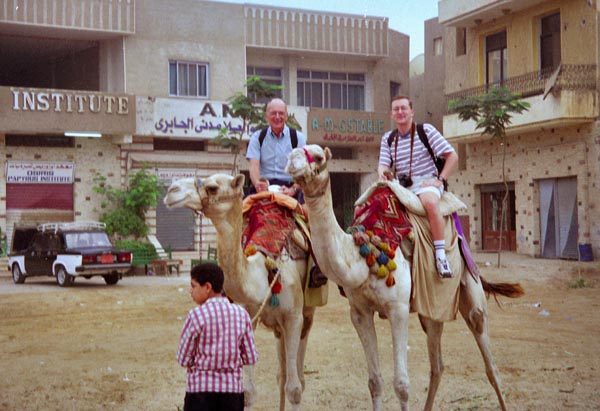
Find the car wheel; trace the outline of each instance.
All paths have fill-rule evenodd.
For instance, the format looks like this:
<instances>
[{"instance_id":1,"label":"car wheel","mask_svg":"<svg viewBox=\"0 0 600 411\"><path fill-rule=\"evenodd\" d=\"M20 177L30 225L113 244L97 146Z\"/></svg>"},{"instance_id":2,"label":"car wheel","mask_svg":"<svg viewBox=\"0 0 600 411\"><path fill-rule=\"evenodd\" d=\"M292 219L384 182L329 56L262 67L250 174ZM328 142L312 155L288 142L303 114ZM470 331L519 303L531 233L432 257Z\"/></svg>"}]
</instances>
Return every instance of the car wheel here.
<instances>
[{"instance_id":1,"label":"car wheel","mask_svg":"<svg viewBox=\"0 0 600 411\"><path fill-rule=\"evenodd\" d=\"M64 287L68 287L72 285L74 281L74 276L72 276L68 274L63 266L59 266L57 269L56 274L56 279L59 286Z\"/></svg>"},{"instance_id":2,"label":"car wheel","mask_svg":"<svg viewBox=\"0 0 600 411\"><path fill-rule=\"evenodd\" d=\"M116 284L119 280L119 274L117 273L110 273L112 274L103 275L103 277L107 285L112 285Z\"/></svg>"},{"instance_id":3,"label":"car wheel","mask_svg":"<svg viewBox=\"0 0 600 411\"><path fill-rule=\"evenodd\" d=\"M13 264L12 270L12 274L13 280L15 284L21 284L25 282L25 278L26 278L22 273L20 268L18 264Z\"/></svg>"}]
</instances>

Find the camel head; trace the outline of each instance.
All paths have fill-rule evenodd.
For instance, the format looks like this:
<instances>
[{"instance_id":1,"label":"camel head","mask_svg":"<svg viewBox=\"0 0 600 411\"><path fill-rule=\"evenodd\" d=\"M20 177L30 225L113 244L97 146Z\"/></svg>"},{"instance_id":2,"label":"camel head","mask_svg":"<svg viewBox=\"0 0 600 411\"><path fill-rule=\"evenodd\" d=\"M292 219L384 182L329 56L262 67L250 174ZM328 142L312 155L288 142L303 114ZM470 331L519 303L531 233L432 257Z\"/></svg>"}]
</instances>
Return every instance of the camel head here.
<instances>
[{"instance_id":1,"label":"camel head","mask_svg":"<svg viewBox=\"0 0 600 411\"><path fill-rule=\"evenodd\" d=\"M197 212L202 212L206 213L207 208L218 207L229 202L234 199L239 199L240 204L243 196L243 187L245 179L244 175L239 175L235 177L223 174L215 174L203 180L192 178L187 178L174 181L170 186L163 201L168 208L189 208Z\"/></svg>"},{"instance_id":2,"label":"camel head","mask_svg":"<svg viewBox=\"0 0 600 411\"><path fill-rule=\"evenodd\" d=\"M327 163L332 157L330 149L326 147L324 148L318 145L312 144L299 148L295 148L288 156L288 161L286 167L285 172L291 175L294 182L300 185L305 193L310 196L311 192L317 190L329 181L327 169Z\"/></svg>"}]
</instances>

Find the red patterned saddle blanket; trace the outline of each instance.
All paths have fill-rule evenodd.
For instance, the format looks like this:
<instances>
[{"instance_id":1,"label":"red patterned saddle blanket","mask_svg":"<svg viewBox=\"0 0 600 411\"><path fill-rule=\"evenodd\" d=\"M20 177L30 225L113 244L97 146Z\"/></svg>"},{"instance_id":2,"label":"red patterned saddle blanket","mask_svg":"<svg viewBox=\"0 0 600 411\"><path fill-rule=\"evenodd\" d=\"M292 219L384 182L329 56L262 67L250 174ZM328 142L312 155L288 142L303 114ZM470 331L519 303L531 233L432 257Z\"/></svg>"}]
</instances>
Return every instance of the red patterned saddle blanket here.
<instances>
[{"instance_id":1,"label":"red patterned saddle blanket","mask_svg":"<svg viewBox=\"0 0 600 411\"><path fill-rule=\"evenodd\" d=\"M270 197L253 199L252 205L245 213L244 226L242 236L242 246L244 250L250 245L267 256L276 259L286 245L296 224L293 210L272 200Z\"/></svg>"},{"instance_id":2,"label":"red patterned saddle blanket","mask_svg":"<svg viewBox=\"0 0 600 411\"><path fill-rule=\"evenodd\" d=\"M388 244L391 250L395 250L399 245L404 237L410 233L412 226L405 216L405 209L395 194L387 187L387 186L376 189L365 203L360 206L356 213L355 218L350 227L354 227L363 226L365 230L371 231L383 241Z\"/></svg>"}]
</instances>

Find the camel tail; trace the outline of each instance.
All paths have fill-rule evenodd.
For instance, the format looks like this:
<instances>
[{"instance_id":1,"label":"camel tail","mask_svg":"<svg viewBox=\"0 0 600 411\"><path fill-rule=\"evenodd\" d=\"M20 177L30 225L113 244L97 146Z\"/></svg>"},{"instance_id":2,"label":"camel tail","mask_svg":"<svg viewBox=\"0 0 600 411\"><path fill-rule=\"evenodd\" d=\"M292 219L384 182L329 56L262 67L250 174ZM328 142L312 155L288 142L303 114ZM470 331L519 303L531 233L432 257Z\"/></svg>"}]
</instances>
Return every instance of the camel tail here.
<instances>
[{"instance_id":1,"label":"camel tail","mask_svg":"<svg viewBox=\"0 0 600 411\"><path fill-rule=\"evenodd\" d=\"M519 283L494 283L486 281L483 277L480 277L484 291L489 295L490 294L494 295L495 299L499 295L509 298L518 298L524 295L524 291L522 287Z\"/></svg>"}]
</instances>

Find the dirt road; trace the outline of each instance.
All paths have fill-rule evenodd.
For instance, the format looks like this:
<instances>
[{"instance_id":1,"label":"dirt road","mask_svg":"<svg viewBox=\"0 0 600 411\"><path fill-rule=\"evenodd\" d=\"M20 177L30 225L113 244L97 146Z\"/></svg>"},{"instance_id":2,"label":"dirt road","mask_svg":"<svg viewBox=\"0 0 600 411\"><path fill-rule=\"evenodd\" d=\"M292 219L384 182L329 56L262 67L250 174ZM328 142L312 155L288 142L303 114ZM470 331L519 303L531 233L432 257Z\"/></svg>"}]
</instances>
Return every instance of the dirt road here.
<instances>
[{"instance_id":1,"label":"dirt road","mask_svg":"<svg viewBox=\"0 0 600 411\"><path fill-rule=\"evenodd\" d=\"M185 372L174 360L183 319L193 305L188 292L188 277L126 277L115 286L107 286L102 279L77 280L72 288L59 288L51 278L28 279L24 285L14 285L7 272L1 272L0 281L0 410L18 411L39 410L74 410L175 411L182 406L185 387ZM483 276L490 281L519 281L524 287L527 295L517 300L489 301L491 341L495 358L501 374L508 407L512 410L600 410L600 263L534 259L514 254L503 254L501 269L495 268L496 254L475 254ZM303 398L303 411L348 410L371 410L365 361L358 338L350 322L347 303L332 285L329 305L318 310L309 342L306 364L306 387ZM461 318L444 326L443 353L446 367L434 410L499 410L494 392L486 378L482 361L474 340ZM269 331L261 327L256 333L260 357L256 370L259 393L256 411L277 410L276 357L274 339ZM416 316L412 315L410 321L409 352L409 373L411 380L410 408L414 410L422 409L426 398L429 368L424 336ZM388 321L377 319L381 363L385 381L384 411L398 410L399 406L392 389L391 342ZM580 271L586 287L569 288L580 277Z\"/></svg>"}]
</instances>

